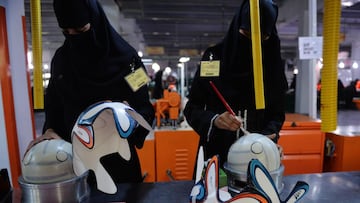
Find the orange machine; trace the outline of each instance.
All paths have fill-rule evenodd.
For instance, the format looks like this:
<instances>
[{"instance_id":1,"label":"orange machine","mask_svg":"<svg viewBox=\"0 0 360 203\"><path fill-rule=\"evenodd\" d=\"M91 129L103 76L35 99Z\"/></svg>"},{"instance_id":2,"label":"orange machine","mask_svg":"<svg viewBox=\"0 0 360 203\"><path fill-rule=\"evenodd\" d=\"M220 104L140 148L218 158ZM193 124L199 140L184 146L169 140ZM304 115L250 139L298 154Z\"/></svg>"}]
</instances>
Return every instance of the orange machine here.
<instances>
[{"instance_id":1,"label":"orange machine","mask_svg":"<svg viewBox=\"0 0 360 203\"><path fill-rule=\"evenodd\" d=\"M169 127L155 130L152 139L147 139L143 149L138 150L143 173L146 176L144 181L148 182L159 181L184 180L191 180L195 165L197 152L199 141L199 136L192 128L179 128L175 130ZM321 132L319 120L314 120L307 116L299 114L286 114L286 119L280 134L279 144L283 147L284 157L282 161L285 167L284 175L311 173L321 173L323 170L323 163L325 139L325 133Z\"/></svg>"},{"instance_id":2,"label":"orange machine","mask_svg":"<svg viewBox=\"0 0 360 203\"><path fill-rule=\"evenodd\" d=\"M189 128L179 128L175 130L171 128L169 129L164 128L160 129L156 129L153 135L150 135L145 141L143 148L137 150L139 157L144 178L144 182L157 182L179 180L192 180L196 159L199 140L199 137L196 132Z\"/></svg>"},{"instance_id":3,"label":"orange machine","mask_svg":"<svg viewBox=\"0 0 360 203\"><path fill-rule=\"evenodd\" d=\"M360 98L353 98L352 102L353 101L354 102L357 109L360 110Z\"/></svg>"},{"instance_id":4,"label":"orange machine","mask_svg":"<svg viewBox=\"0 0 360 203\"><path fill-rule=\"evenodd\" d=\"M313 173L317 173L322 172L323 168L324 144L325 136L323 132L321 132L320 125L321 124L319 120L314 120L307 116L299 114L286 114L286 119L284 124L280 133L279 145L283 147L284 156L283 163L285 167L284 175L294 174Z\"/></svg>"},{"instance_id":5,"label":"orange machine","mask_svg":"<svg viewBox=\"0 0 360 203\"><path fill-rule=\"evenodd\" d=\"M172 120L174 124L178 118L179 114L181 100L180 95L176 92L171 91L167 90L164 90L162 99L158 99L155 104L155 109L156 123L157 127L161 127L161 119L170 118L168 119Z\"/></svg>"},{"instance_id":6,"label":"orange machine","mask_svg":"<svg viewBox=\"0 0 360 203\"><path fill-rule=\"evenodd\" d=\"M335 131L330 133L326 133L327 146L329 153L327 153L324 162L324 171L328 172L329 171L333 172L334 171L360 171L360 163L358 157L360 153L360 132L359 130L351 126L347 127L344 127Z\"/></svg>"},{"instance_id":7,"label":"orange machine","mask_svg":"<svg viewBox=\"0 0 360 203\"><path fill-rule=\"evenodd\" d=\"M145 140L144 145L141 149L137 149L137 151L141 165L142 172L143 176L143 181L146 182L154 182L156 181L155 160L155 142L153 134L152 136L148 136L151 138Z\"/></svg>"},{"instance_id":8,"label":"orange machine","mask_svg":"<svg viewBox=\"0 0 360 203\"><path fill-rule=\"evenodd\" d=\"M154 132L155 138L156 174L157 181L189 180L192 180L196 159L199 140L199 136L191 129L179 129L175 130L171 129L169 130L161 129Z\"/></svg>"}]
</instances>

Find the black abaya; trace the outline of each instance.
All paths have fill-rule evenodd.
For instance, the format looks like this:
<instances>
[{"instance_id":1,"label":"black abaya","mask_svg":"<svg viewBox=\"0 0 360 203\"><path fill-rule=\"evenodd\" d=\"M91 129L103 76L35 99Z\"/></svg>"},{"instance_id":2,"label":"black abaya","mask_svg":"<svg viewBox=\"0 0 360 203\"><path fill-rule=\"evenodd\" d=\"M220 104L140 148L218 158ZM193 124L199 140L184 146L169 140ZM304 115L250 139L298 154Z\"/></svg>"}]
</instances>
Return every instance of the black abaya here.
<instances>
[{"instance_id":1,"label":"black abaya","mask_svg":"<svg viewBox=\"0 0 360 203\"><path fill-rule=\"evenodd\" d=\"M105 14L100 5L96 0L54 0L54 9L60 27L64 29L71 28L79 28L90 22L91 27L89 31L75 35L71 35L64 33L65 37L64 43L56 52L52 60L51 67L51 78L46 91L45 100L45 109L46 119L43 130L52 129L60 136L71 143L71 132L77 118L82 111L89 106L97 102L105 100L109 100L121 102L125 101L140 114L151 124L154 117L154 110L149 100L147 85L142 86L140 89L134 92L125 80L124 77L136 69L144 67L136 52L113 28L108 21ZM135 147L141 148L143 144L148 131L139 126L132 135L128 138L132 157L129 162L125 162L118 154L112 154L102 158L101 161L115 182L139 182L142 178L140 166Z\"/></svg>"}]
</instances>

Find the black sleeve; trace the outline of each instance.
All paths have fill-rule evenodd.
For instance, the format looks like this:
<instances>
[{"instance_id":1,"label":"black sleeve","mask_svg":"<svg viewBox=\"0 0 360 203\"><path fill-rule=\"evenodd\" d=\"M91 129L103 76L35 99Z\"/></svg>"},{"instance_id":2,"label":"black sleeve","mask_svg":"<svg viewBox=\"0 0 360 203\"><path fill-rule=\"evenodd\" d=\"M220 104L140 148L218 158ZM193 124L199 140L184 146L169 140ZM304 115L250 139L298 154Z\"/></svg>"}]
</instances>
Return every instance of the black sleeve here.
<instances>
[{"instance_id":1,"label":"black sleeve","mask_svg":"<svg viewBox=\"0 0 360 203\"><path fill-rule=\"evenodd\" d=\"M44 100L45 120L42 133L45 133L46 130L50 128L54 130L60 137L63 137L65 133L64 113L64 109L63 107L62 100L58 95L56 88L56 80L57 74L55 73L55 69L53 59L51 72L52 76L49 81L49 83L45 91Z\"/></svg>"},{"instance_id":2,"label":"black sleeve","mask_svg":"<svg viewBox=\"0 0 360 203\"><path fill-rule=\"evenodd\" d=\"M265 117L265 121L266 125L262 132L263 134L267 135L275 133L278 137L273 141L277 141L280 131L285 120L285 94L288 87L287 81L286 79L283 60L282 61L280 50L280 41L277 37L272 43L271 47L272 51L268 50L268 54L266 57L269 62L268 70L266 70L265 79L266 96L267 100L266 102Z\"/></svg>"},{"instance_id":3,"label":"black sleeve","mask_svg":"<svg viewBox=\"0 0 360 203\"><path fill-rule=\"evenodd\" d=\"M217 115L213 112L206 109L206 102L208 98L207 88L204 83L208 80L200 78L200 67L198 67L193 80L188 98L188 101L184 109L184 114L186 119L189 124L200 136L200 144L206 141L208 137L212 119ZM210 51L206 50L203 56L203 60L209 60Z\"/></svg>"},{"instance_id":4,"label":"black sleeve","mask_svg":"<svg viewBox=\"0 0 360 203\"><path fill-rule=\"evenodd\" d=\"M152 126L155 114L154 108L150 101L149 96L148 87L149 86L145 85L135 92L133 92L128 86L127 89L128 95L126 101L130 103L128 104L133 108L148 122L150 126ZM148 135L149 131L139 125L132 135L128 138L130 143L134 145L138 148L142 148L146 137Z\"/></svg>"}]
</instances>

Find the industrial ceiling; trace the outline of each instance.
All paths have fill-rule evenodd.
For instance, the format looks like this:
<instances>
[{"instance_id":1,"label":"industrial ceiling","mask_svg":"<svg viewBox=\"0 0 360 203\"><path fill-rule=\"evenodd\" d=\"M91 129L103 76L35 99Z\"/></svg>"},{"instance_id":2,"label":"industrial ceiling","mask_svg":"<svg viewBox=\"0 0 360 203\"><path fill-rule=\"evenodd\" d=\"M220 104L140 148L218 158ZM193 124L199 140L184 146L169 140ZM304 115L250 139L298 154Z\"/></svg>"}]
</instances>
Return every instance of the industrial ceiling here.
<instances>
[{"instance_id":1,"label":"industrial ceiling","mask_svg":"<svg viewBox=\"0 0 360 203\"><path fill-rule=\"evenodd\" d=\"M116 30L136 49L143 51L145 58L167 61L168 65L175 65L180 56L189 55L195 60L199 60L201 54L204 49L220 41L227 30L230 22L241 1L231 0L183 0L179 1L169 0L98 0L103 4L104 8ZM282 57L293 59L297 57L297 46L299 34L299 23L304 11L299 5L305 4L303 0L278 0L274 1L279 5L279 16L277 25L282 47ZM50 56L54 53L54 50L62 44L64 38L57 24L52 7L52 0L41 0L42 30L42 40L43 50L48 51ZM358 31L360 28L360 5L359 0L351 0L352 5L347 7L343 7L341 19L341 30L345 35L350 30ZM25 9L28 43L31 50L31 33L30 0L25 0ZM317 0L318 8L317 18L318 22L318 32L320 36L322 29L323 4L323 0ZM350 47L353 39L345 37L340 47Z\"/></svg>"}]
</instances>

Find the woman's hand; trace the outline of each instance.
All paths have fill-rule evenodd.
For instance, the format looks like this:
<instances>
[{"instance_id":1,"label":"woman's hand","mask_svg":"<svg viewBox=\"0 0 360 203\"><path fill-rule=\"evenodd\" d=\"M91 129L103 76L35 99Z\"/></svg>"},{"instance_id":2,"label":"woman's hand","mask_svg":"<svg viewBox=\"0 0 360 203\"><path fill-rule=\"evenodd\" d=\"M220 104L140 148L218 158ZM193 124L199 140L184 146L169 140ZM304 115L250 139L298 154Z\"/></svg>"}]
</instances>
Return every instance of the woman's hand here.
<instances>
[{"instance_id":1,"label":"woman's hand","mask_svg":"<svg viewBox=\"0 0 360 203\"><path fill-rule=\"evenodd\" d=\"M45 140L56 139L62 139L56 132L51 129L47 129L43 135L38 137L29 143L28 148L27 146L26 152L30 149L35 145Z\"/></svg>"},{"instance_id":2,"label":"woman's hand","mask_svg":"<svg viewBox=\"0 0 360 203\"><path fill-rule=\"evenodd\" d=\"M221 114L215 119L214 124L217 128L231 131L235 131L239 129L242 125L240 118L233 115L226 111L227 112L225 112Z\"/></svg>"},{"instance_id":3,"label":"woman's hand","mask_svg":"<svg viewBox=\"0 0 360 203\"><path fill-rule=\"evenodd\" d=\"M276 134L274 133L269 135L264 135L267 136L269 139L274 140L276 138Z\"/></svg>"}]
</instances>

